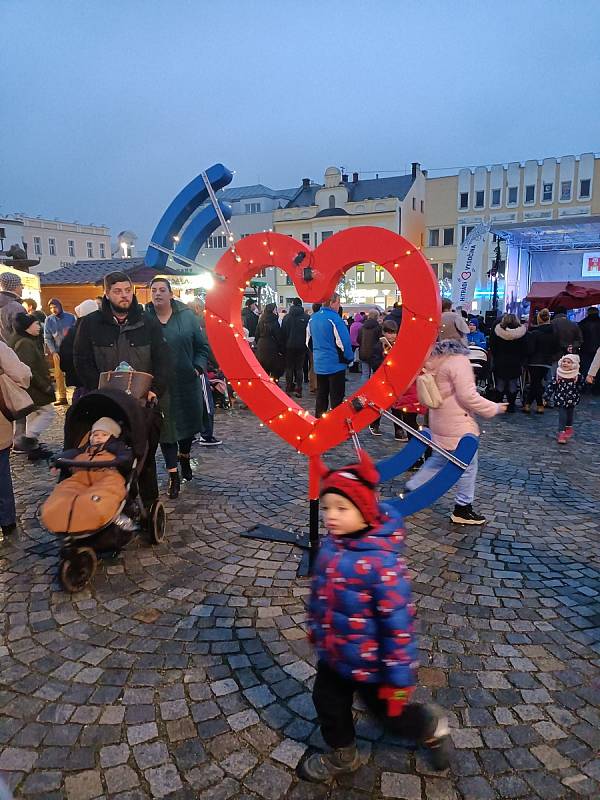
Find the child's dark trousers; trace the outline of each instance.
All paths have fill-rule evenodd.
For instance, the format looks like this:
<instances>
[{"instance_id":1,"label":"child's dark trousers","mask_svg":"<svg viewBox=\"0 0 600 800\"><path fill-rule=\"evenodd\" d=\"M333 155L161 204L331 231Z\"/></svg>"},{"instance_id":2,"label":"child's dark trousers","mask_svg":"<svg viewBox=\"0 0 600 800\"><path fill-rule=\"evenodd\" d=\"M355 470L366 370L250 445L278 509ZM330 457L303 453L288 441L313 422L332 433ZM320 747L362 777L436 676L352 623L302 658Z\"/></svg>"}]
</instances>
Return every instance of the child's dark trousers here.
<instances>
[{"instance_id":1,"label":"child's dark trousers","mask_svg":"<svg viewBox=\"0 0 600 800\"><path fill-rule=\"evenodd\" d=\"M355 730L352 710L354 694L358 693L370 712L393 734L403 738L421 741L432 735L432 731L427 729L431 726L431 719L423 706L415 703L406 704L401 715L394 717L387 716L387 703L377 697L380 684L357 682L343 678L322 661L318 664L313 693L313 701L319 717L323 739L333 749L350 746L355 741Z\"/></svg>"}]
</instances>

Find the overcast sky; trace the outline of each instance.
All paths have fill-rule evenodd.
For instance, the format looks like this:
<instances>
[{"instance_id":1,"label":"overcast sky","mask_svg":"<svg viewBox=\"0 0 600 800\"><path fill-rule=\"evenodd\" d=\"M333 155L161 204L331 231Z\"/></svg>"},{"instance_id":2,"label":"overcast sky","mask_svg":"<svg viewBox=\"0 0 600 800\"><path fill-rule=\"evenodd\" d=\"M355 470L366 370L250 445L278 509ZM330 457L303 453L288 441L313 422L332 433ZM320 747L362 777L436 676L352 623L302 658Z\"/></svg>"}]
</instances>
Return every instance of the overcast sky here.
<instances>
[{"instance_id":1,"label":"overcast sky","mask_svg":"<svg viewBox=\"0 0 600 800\"><path fill-rule=\"evenodd\" d=\"M349 171L405 171L414 160L431 170L600 150L600 4L599 0L230 0L226 2L177 0L0 0L3 37L0 49L0 81L3 113L0 125L0 213L18 212L110 225L113 237L124 227L137 231L142 249L160 216L179 188L216 160L236 171L235 186L260 182L276 188L296 186L304 176L320 181L327 165L343 166Z\"/></svg>"}]
</instances>

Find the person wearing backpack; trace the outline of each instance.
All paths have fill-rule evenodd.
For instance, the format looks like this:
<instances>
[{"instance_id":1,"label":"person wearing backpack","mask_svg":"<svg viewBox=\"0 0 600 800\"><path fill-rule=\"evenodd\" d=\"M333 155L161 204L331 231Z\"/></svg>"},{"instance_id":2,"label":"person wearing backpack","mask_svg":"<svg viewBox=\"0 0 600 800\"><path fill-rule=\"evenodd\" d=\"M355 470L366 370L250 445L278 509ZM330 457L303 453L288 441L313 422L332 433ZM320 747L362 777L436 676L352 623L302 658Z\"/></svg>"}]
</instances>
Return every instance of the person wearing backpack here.
<instances>
[{"instance_id":1,"label":"person wearing backpack","mask_svg":"<svg viewBox=\"0 0 600 800\"><path fill-rule=\"evenodd\" d=\"M436 389L426 392L430 402L429 423L433 442L453 453L464 434L480 435L475 415L489 418L506 411L507 405L489 401L480 395L477 390L465 340L464 322L455 312L445 312L442 316L442 323L438 338L425 365L425 375L418 378L417 383L420 402L426 402L423 389L434 380ZM451 516L452 522L464 525L484 525L487 519L473 510L473 504L478 465L477 451L455 486L455 506ZM439 472L446 463L446 458L434 451L424 465L406 484L406 490L412 491L418 488Z\"/></svg>"}]
</instances>

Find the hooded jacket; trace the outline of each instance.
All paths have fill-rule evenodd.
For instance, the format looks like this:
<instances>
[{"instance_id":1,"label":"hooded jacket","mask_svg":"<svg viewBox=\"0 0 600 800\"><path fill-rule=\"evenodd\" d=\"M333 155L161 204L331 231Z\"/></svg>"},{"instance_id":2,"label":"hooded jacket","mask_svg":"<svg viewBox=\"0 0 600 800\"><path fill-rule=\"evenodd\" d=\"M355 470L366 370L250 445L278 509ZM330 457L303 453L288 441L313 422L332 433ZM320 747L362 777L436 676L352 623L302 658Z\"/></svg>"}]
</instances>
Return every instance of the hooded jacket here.
<instances>
[{"instance_id":1,"label":"hooded jacket","mask_svg":"<svg viewBox=\"0 0 600 800\"><path fill-rule=\"evenodd\" d=\"M284 346L286 350L295 351L304 351L306 347L306 331L309 320L309 318L302 306L292 305L282 322L281 327L281 333Z\"/></svg>"},{"instance_id":2,"label":"hooded jacket","mask_svg":"<svg viewBox=\"0 0 600 800\"><path fill-rule=\"evenodd\" d=\"M60 346L66 335L69 329L75 325L76 319L74 315L64 311L61 303L57 298L52 298L48 303L56 306L60 309L59 314L50 314L46 319L44 327L44 341L47 348L50 353L59 353Z\"/></svg>"},{"instance_id":3,"label":"hooded jacket","mask_svg":"<svg viewBox=\"0 0 600 800\"><path fill-rule=\"evenodd\" d=\"M348 364L353 362L353 353L350 341L350 335L347 327L337 312L328 307L323 307L310 318L309 328L313 344L314 373L318 375L330 375L345 370Z\"/></svg>"},{"instance_id":4,"label":"hooded jacket","mask_svg":"<svg viewBox=\"0 0 600 800\"><path fill-rule=\"evenodd\" d=\"M425 366L434 376L443 401L439 408L429 410L429 425L433 441L448 450L454 450L462 436L469 433L478 436L480 432L475 418L476 414L486 418L494 417L499 411L499 405L486 399L479 394L475 385L473 369L470 362L468 348L458 340L444 340L435 344Z\"/></svg>"},{"instance_id":5,"label":"hooded jacket","mask_svg":"<svg viewBox=\"0 0 600 800\"><path fill-rule=\"evenodd\" d=\"M361 361L369 362L373 353L373 347L382 335L382 327L376 319L367 318L364 322L358 334L357 340L359 345L359 356Z\"/></svg>"},{"instance_id":6,"label":"hooded jacket","mask_svg":"<svg viewBox=\"0 0 600 800\"><path fill-rule=\"evenodd\" d=\"M244 307L241 313L242 323L244 327L248 330L248 335L250 338L254 338L256 333L259 317L250 307Z\"/></svg>"},{"instance_id":7,"label":"hooded jacket","mask_svg":"<svg viewBox=\"0 0 600 800\"><path fill-rule=\"evenodd\" d=\"M17 314L23 313L24 308L18 295L9 291L0 291L0 337L6 344L15 333L14 326L14 320Z\"/></svg>"},{"instance_id":8,"label":"hooded jacket","mask_svg":"<svg viewBox=\"0 0 600 800\"><path fill-rule=\"evenodd\" d=\"M38 337L27 333L14 333L9 343L21 361L31 369L31 379L27 391L36 407L41 407L52 403L55 399L55 395L49 372L48 364L45 357L39 348Z\"/></svg>"},{"instance_id":9,"label":"hooded jacket","mask_svg":"<svg viewBox=\"0 0 600 800\"><path fill-rule=\"evenodd\" d=\"M551 323L558 339L559 348L554 359L556 361L563 355L568 352L570 346L572 348L572 352L577 353L583 341L582 331L578 325L567 318L565 314L560 313L555 315Z\"/></svg>"},{"instance_id":10,"label":"hooded jacket","mask_svg":"<svg viewBox=\"0 0 600 800\"><path fill-rule=\"evenodd\" d=\"M364 323L364 317L360 311L354 319L353 323L351 324L349 329L351 342L352 347L356 347L360 344L358 338L361 330Z\"/></svg>"},{"instance_id":11,"label":"hooded jacket","mask_svg":"<svg viewBox=\"0 0 600 800\"><path fill-rule=\"evenodd\" d=\"M600 346L600 316L588 316L579 323L579 328L582 334L583 339L581 349L581 353L593 357Z\"/></svg>"},{"instance_id":12,"label":"hooded jacket","mask_svg":"<svg viewBox=\"0 0 600 800\"><path fill-rule=\"evenodd\" d=\"M318 657L342 677L354 681L402 687L414 686L416 682L417 650L413 629L415 612L407 569L403 558L404 534L402 519L396 510L382 504L385 522L361 535L337 536L327 535L322 541L315 565L309 609L309 637L317 652Z\"/></svg>"},{"instance_id":13,"label":"hooded jacket","mask_svg":"<svg viewBox=\"0 0 600 800\"><path fill-rule=\"evenodd\" d=\"M522 367L526 360L527 354L526 336L527 328L525 324L513 329L504 329L498 323L490 336L490 350L493 355L493 371L498 378L507 379L515 379L520 377Z\"/></svg>"},{"instance_id":14,"label":"hooded jacket","mask_svg":"<svg viewBox=\"0 0 600 800\"><path fill-rule=\"evenodd\" d=\"M396 307L391 310L389 314L388 313L383 321L394 321L397 325L399 331L402 320L402 316L403 312L402 307Z\"/></svg>"},{"instance_id":15,"label":"hooded jacket","mask_svg":"<svg viewBox=\"0 0 600 800\"><path fill-rule=\"evenodd\" d=\"M127 318L123 324L119 324L114 316L108 299L104 296L101 310L91 313L81 319L76 332L73 350L73 359L75 370L82 386L90 390L98 388L100 373L113 370L124 360L135 370L147 372L154 376L152 390L160 397L167 389L170 376L170 358L169 349L159 323L144 312L142 307L134 296Z\"/></svg>"}]
</instances>

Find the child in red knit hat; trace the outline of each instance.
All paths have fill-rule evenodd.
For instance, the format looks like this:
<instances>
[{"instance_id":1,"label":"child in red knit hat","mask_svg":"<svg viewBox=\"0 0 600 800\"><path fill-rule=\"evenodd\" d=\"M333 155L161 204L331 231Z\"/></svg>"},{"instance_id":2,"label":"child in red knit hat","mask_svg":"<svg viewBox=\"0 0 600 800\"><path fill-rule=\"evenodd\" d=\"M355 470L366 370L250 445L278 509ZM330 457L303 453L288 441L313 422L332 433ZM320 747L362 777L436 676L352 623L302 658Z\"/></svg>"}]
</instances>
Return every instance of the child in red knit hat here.
<instances>
[{"instance_id":1,"label":"child in red knit hat","mask_svg":"<svg viewBox=\"0 0 600 800\"><path fill-rule=\"evenodd\" d=\"M392 506L379 505L376 489L379 476L369 456L361 451L359 463L330 471L323 468L321 498L324 521L329 533L323 540L315 564L309 613L309 637L319 656L313 698L319 717L323 738L333 752L310 755L300 767L300 776L313 781L326 781L338 774L355 771L361 764L356 745L352 710L354 694L358 692L370 712L397 735L415 740L429 747L435 769L445 769L448 765L448 723L434 706L409 702L417 680L417 648L413 626L415 614L406 565L402 556L404 537L401 518Z\"/></svg>"}]
</instances>

